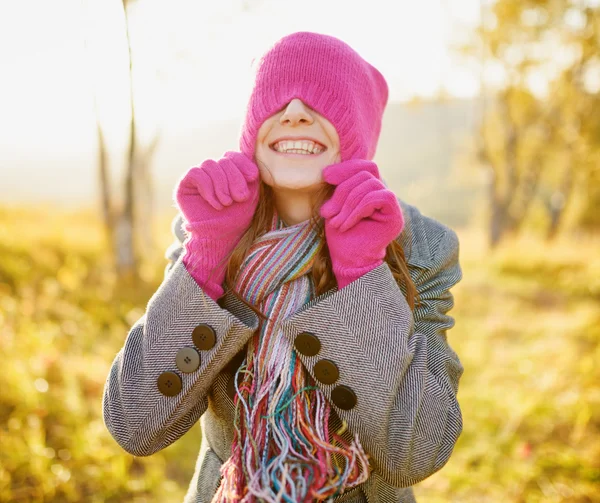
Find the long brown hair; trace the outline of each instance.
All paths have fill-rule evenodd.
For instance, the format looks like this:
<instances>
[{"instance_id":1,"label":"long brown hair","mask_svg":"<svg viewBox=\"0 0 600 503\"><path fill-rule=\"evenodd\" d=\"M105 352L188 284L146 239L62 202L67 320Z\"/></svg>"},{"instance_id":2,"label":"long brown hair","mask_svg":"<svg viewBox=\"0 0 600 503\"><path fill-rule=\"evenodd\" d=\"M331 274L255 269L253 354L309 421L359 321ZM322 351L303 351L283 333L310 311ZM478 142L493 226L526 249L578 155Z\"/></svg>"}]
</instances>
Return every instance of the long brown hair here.
<instances>
[{"instance_id":1,"label":"long brown hair","mask_svg":"<svg viewBox=\"0 0 600 503\"><path fill-rule=\"evenodd\" d=\"M252 309L260 318L265 319L264 314L255 306L249 303L238 294L230 285L235 285L236 276L245 257L250 247L256 238L270 230L274 209L274 197L272 188L259 179L259 201L250 225L229 257L225 280L228 289L242 302ZM316 290L315 295L317 296L333 288L337 283L332 267L331 260L325 237L324 220L319 213L320 206L332 196L336 186L324 183L322 187L314 194L309 225L313 226L324 244L315 257L311 272ZM415 306L416 296L416 288L409 274L404 251L402 245L395 239L387 246L385 260L388 264L394 277L412 310Z\"/></svg>"}]
</instances>

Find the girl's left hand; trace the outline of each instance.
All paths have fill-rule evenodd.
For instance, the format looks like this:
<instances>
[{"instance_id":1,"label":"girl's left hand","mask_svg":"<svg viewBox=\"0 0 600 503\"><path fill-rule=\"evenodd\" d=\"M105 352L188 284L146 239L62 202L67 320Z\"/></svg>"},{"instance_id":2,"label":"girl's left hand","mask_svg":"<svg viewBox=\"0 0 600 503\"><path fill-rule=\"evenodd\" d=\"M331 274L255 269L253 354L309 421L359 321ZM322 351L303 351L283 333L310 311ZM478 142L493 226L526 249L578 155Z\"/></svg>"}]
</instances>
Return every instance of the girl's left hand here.
<instances>
[{"instance_id":1,"label":"girl's left hand","mask_svg":"<svg viewBox=\"0 0 600 503\"><path fill-rule=\"evenodd\" d=\"M320 213L325 220L325 234L332 262L332 267L340 289L383 263L387 246L403 231L404 219L396 195L385 186L380 177L377 165L372 161L357 159L352 159L328 166L323 171L323 177L326 182L336 186L332 197L321 206Z\"/></svg>"}]
</instances>

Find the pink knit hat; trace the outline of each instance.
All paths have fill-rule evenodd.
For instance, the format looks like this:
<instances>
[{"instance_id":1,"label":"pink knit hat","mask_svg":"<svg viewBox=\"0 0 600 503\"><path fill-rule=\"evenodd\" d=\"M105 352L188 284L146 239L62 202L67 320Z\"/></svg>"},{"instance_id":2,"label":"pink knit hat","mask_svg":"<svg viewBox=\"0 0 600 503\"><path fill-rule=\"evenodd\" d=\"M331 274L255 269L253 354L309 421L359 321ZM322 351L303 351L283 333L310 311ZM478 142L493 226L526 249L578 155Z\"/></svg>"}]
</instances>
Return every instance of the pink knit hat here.
<instances>
[{"instance_id":1,"label":"pink knit hat","mask_svg":"<svg viewBox=\"0 0 600 503\"><path fill-rule=\"evenodd\" d=\"M295 32L277 41L260 59L240 136L240 151L253 159L258 130L264 121L285 106L294 98L298 98L329 120L336 129L340 139L341 161L356 158L371 160L374 156L381 128L382 115L388 99L388 86L382 74L347 44L332 36L309 32Z\"/></svg>"}]
</instances>

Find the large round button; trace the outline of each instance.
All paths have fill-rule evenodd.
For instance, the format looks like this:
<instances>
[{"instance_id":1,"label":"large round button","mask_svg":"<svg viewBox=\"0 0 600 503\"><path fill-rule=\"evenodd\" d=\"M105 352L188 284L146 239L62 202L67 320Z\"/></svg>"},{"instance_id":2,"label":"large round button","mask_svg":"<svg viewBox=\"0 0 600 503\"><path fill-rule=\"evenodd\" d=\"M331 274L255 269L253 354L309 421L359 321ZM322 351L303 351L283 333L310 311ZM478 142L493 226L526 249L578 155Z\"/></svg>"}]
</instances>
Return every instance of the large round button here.
<instances>
[{"instance_id":1,"label":"large round button","mask_svg":"<svg viewBox=\"0 0 600 503\"><path fill-rule=\"evenodd\" d=\"M200 356L198 352L195 348L191 347L184 347L179 350L176 355L176 365L182 372L189 373L193 372L199 368L200 362Z\"/></svg>"},{"instance_id":2,"label":"large round button","mask_svg":"<svg viewBox=\"0 0 600 503\"><path fill-rule=\"evenodd\" d=\"M182 387L182 383L181 379L177 373L169 371L167 371L160 374L157 380L157 385L159 390L163 395L168 396L175 396L181 391Z\"/></svg>"},{"instance_id":3,"label":"large round button","mask_svg":"<svg viewBox=\"0 0 600 503\"><path fill-rule=\"evenodd\" d=\"M294 344L296 350L303 355L308 356L315 356L319 352L321 348L321 344L318 338L313 334L306 332L304 332L299 334L295 337Z\"/></svg>"},{"instance_id":4,"label":"large round button","mask_svg":"<svg viewBox=\"0 0 600 503\"><path fill-rule=\"evenodd\" d=\"M210 325L204 324L200 324L193 330L192 337L193 342L196 347L201 350L209 350L213 348L216 342L216 335L214 329Z\"/></svg>"},{"instance_id":5,"label":"large round button","mask_svg":"<svg viewBox=\"0 0 600 503\"><path fill-rule=\"evenodd\" d=\"M314 369L314 374L316 379L325 384L332 384L337 380L339 376L339 372L337 366L330 360L326 359L322 359L315 364Z\"/></svg>"},{"instance_id":6,"label":"large round button","mask_svg":"<svg viewBox=\"0 0 600 503\"><path fill-rule=\"evenodd\" d=\"M350 387L343 385L338 385L332 390L331 394L331 398L334 404L339 408L343 410L347 410L351 409L355 406L357 402L357 398L355 393Z\"/></svg>"}]
</instances>

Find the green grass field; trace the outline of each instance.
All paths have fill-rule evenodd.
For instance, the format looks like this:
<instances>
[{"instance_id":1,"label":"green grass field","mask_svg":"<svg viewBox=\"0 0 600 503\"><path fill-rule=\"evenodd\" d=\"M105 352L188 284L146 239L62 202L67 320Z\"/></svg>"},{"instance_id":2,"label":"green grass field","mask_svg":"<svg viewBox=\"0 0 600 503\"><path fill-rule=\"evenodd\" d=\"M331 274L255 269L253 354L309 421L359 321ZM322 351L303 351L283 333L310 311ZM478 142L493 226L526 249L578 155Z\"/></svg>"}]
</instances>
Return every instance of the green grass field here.
<instances>
[{"instance_id":1,"label":"green grass field","mask_svg":"<svg viewBox=\"0 0 600 503\"><path fill-rule=\"evenodd\" d=\"M161 280L165 265L164 250L171 241L169 214L155 225L156 250L149 251L142 273L145 283L134 287L113 276L103 245L100 223L93 213L68 214L48 208L0 208L0 393L0 502L179 502L192 475L200 439L199 425L166 450L147 458L135 458L123 452L105 430L101 413L102 391L108 370L132 323L138 319ZM600 238L581 238L549 244L526 238L506 244L492 255L485 249L483 237L472 231L459 232L464 279L455 289L455 325L448 338L466 368L459 390L465 429L447 466L416 487L419 502L600 502L600 252Z\"/></svg>"}]
</instances>

